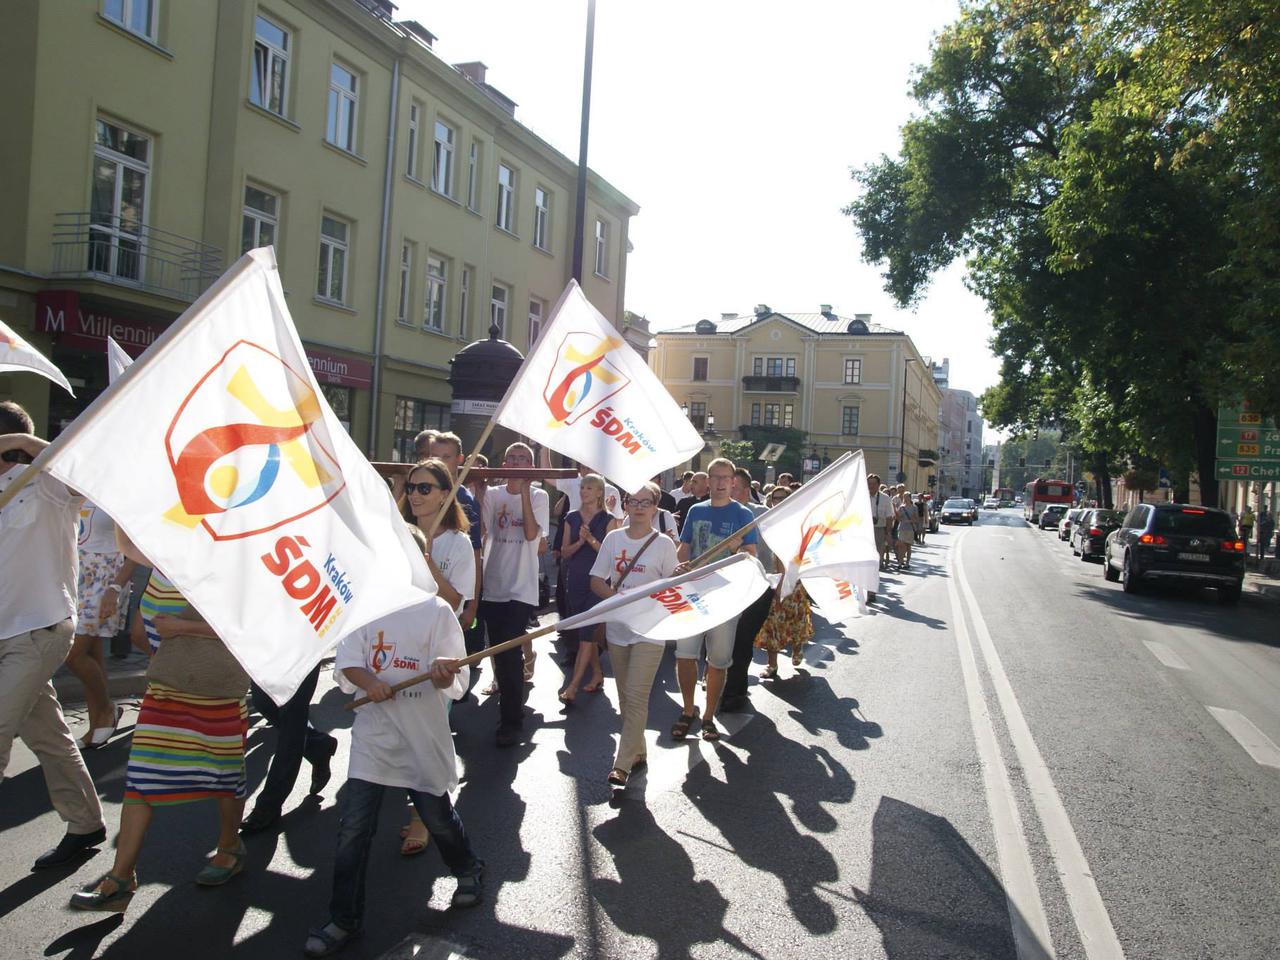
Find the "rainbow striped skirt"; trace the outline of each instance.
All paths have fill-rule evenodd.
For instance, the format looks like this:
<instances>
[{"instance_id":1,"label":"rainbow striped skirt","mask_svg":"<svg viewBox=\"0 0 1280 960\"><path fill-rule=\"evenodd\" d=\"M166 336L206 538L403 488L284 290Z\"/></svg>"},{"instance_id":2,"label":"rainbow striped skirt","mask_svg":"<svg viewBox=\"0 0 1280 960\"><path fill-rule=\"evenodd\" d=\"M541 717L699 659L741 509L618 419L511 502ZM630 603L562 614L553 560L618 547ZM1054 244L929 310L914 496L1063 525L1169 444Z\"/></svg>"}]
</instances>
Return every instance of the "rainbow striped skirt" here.
<instances>
[{"instance_id":1,"label":"rainbow striped skirt","mask_svg":"<svg viewBox=\"0 0 1280 960\"><path fill-rule=\"evenodd\" d=\"M145 694L133 736L127 769L124 802L168 805L218 797L246 798L245 742L249 723L246 700L195 696L158 684L149 684Z\"/></svg>"}]
</instances>

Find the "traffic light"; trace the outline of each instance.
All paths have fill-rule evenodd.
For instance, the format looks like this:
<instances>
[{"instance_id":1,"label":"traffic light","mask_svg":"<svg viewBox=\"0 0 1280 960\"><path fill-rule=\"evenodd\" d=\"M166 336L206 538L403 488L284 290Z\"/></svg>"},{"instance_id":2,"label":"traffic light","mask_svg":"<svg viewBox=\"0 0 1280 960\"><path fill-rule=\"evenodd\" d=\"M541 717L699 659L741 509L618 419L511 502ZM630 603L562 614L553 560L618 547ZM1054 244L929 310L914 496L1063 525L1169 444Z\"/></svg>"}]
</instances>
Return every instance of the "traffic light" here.
<instances>
[{"instance_id":1,"label":"traffic light","mask_svg":"<svg viewBox=\"0 0 1280 960\"><path fill-rule=\"evenodd\" d=\"M927 480L929 488L935 487L937 483L937 479L936 475L929 475Z\"/></svg>"},{"instance_id":2,"label":"traffic light","mask_svg":"<svg viewBox=\"0 0 1280 960\"><path fill-rule=\"evenodd\" d=\"M1019 467L1026 467L1026 461L1025 457L1020 457L1018 463Z\"/></svg>"}]
</instances>

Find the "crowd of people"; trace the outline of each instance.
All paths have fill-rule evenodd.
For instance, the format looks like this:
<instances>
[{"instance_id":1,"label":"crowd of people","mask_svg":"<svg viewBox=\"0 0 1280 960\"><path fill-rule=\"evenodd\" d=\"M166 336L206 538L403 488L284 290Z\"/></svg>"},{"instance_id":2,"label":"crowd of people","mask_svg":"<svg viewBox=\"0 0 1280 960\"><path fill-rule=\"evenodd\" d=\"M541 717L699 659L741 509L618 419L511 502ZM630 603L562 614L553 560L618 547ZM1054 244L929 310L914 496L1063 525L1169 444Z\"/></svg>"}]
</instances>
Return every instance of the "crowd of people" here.
<instances>
[{"instance_id":1,"label":"crowd of people","mask_svg":"<svg viewBox=\"0 0 1280 960\"><path fill-rule=\"evenodd\" d=\"M783 568L754 530L753 521L801 486L787 473L765 486L726 458L714 459L704 471L687 471L670 491L653 481L627 495L583 466L576 478L534 481L522 476L457 485L463 445L455 434L425 430L416 440L417 462L392 482L392 493L437 585L434 597L353 631L337 644L334 672L339 686L378 705L356 710L336 844L329 917L304 943L308 956L332 955L361 930L369 852L384 792L403 792L407 808L399 849L409 857L434 845L457 882L452 905L464 908L482 901L484 867L449 796L458 787L449 711L490 669L497 706L496 747L522 742L526 697L538 655L528 640L468 668L458 663L465 655L523 637L540 610L540 572L550 563L561 617L588 611L602 599L644 587L696 565L713 549L753 554L770 573ZM70 905L85 911L123 912L138 887L137 862L156 808L200 800L216 801L216 850L194 877L203 886L223 885L244 869L247 837L274 827L306 761L313 795L326 788L338 740L311 726L309 714L321 667L314 668L287 703L278 706L251 679L181 593L105 514L54 478L41 472L0 513L0 578L8 598L0 611L0 769L7 764L13 737L21 737L41 763L54 807L68 827L60 842L35 862L36 869L69 864L107 839L106 822L81 752L99 749L114 737L123 711L108 697L102 645L123 626L134 569L151 567L130 636L149 657L147 686L132 736L112 867L74 893ZM748 681L757 648L766 655L762 679L778 678L780 653L798 667L813 630L809 599L801 585L784 599L770 586L733 620L674 644L680 704L669 731L672 739L720 740L719 716L748 707ZM581 697L602 690L609 665L622 727L606 782L619 789L646 763L648 704L666 647L617 622L566 632L566 679L558 698L570 713ZM879 549L908 567L918 521L911 496L872 477L870 485ZM8 488L44 446L23 408L8 400L0 405L0 491ZM267 773L248 816L245 753L250 703L278 733ZM89 728L78 741L72 737L50 680L63 661L85 684ZM504 450L502 467L534 467L535 451L518 441ZM395 684L415 677L424 682L396 692Z\"/></svg>"}]
</instances>

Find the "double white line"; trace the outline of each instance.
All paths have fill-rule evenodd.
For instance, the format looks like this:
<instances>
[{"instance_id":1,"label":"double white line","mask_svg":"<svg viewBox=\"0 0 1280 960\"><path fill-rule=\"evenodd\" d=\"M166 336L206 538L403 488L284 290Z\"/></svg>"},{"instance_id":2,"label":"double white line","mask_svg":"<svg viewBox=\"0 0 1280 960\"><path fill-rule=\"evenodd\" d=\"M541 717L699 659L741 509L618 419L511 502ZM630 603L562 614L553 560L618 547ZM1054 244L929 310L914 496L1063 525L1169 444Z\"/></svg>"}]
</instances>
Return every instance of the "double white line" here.
<instances>
[{"instance_id":1,"label":"double white line","mask_svg":"<svg viewBox=\"0 0 1280 960\"><path fill-rule=\"evenodd\" d=\"M1056 957L1029 850L1023 823L996 732L995 721L988 709L979 674L974 647L965 618L966 607L1009 736L1087 956L1092 960L1123 960L1124 955L1086 859L1048 769L1030 731L962 567L963 535L950 555L947 583L964 683L992 821L1001 876L1006 893L1016 949L1020 960L1039 960Z\"/></svg>"}]
</instances>

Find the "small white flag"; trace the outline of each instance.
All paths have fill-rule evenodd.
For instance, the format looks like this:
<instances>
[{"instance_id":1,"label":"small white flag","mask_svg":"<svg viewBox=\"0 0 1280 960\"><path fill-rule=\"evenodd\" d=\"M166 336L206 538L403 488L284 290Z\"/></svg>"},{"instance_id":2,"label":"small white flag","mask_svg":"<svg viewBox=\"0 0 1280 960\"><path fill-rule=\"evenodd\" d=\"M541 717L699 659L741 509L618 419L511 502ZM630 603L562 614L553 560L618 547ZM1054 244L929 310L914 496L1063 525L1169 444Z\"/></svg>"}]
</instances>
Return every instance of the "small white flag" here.
<instances>
[{"instance_id":1,"label":"small white flag","mask_svg":"<svg viewBox=\"0 0 1280 960\"><path fill-rule=\"evenodd\" d=\"M32 372L45 377L62 387L74 397L74 392L66 378L56 366L7 325L0 320L0 372Z\"/></svg>"},{"instance_id":2,"label":"small white flag","mask_svg":"<svg viewBox=\"0 0 1280 960\"><path fill-rule=\"evenodd\" d=\"M128 354L112 337L107 336L107 360L109 383L114 383L118 376L134 362Z\"/></svg>"},{"instance_id":3,"label":"small white flag","mask_svg":"<svg viewBox=\"0 0 1280 960\"><path fill-rule=\"evenodd\" d=\"M801 583L805 589L813 605L824 618L832 623L838 623L867 612L865 595L854 587L850 582L841 578L821 577L801 577Z\"/></svg>"},{"instance_id":4,"label":"small white flag","mask_svg":"<svg viewBox=\"0 0 1280 960\"><path fill-rule=\"evenodd\" d=\"M494 415L497 422L614 480L627 492L634 492L665 469L685 462L705 447L703 439L649 367L587 299L576 281L570 281L547 325Z\"/></svg>"}]
</instances>

